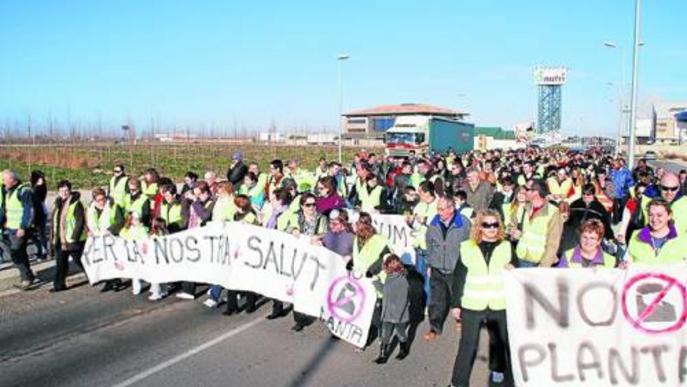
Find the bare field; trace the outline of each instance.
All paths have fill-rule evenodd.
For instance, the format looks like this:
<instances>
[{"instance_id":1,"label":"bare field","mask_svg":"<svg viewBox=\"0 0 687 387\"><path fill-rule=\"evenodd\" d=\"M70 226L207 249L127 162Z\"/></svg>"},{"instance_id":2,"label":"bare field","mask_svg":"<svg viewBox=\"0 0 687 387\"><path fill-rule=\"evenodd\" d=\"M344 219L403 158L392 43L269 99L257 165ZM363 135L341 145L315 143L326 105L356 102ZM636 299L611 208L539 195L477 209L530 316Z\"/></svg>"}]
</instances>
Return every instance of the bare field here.
<instances>
[{"instance_id":1,"label":"bare field","mask_svg":"<svg viewBox=\"0 0 687 387\"><path fill-rule=\"evenodd\" d=\"M123 145L77 144L75 145L29 145L11 146L7 145L0 147L0 169L15 169L22 179L27 180L31 170L42 170L48 180L49 189L54 189L58 180L69 179L77 189L85 189L107 185L114 165L120 163L126 166L129 174L141 174L146 168L154 167L163 175L179 182L187 171L193 171L201 175L207 170L214 170L221 176L225 175L234 152L242 152L245 162L258 161L263 171L267 172L268 163L274 159L297 159L304 168L315 169L321 156L329 160L336 160L338 156L338 148L334 146L295 146L244 144L144 144L133 146ZM343 157L345 166L361 148L345 147ZM370 151L380 153L383 149L365 148Z\"/></svg>"}]
</instances>

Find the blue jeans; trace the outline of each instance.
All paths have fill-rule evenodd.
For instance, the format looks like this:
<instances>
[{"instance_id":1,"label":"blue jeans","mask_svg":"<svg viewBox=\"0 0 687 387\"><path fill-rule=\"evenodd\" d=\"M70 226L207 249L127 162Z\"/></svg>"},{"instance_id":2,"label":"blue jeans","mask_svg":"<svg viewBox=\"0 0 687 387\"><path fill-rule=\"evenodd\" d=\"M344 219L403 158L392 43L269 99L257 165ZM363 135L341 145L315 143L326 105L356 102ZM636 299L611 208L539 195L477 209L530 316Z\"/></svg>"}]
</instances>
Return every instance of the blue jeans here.
<instances>
[{"instance_id":1,"label":"blue jeans","mask_svg":"<svg viewBox=\"0 0 687 387\"><path fill-rule=\"evenodd\" d=\"M430 284L427 265L427 251L423 249L416 248L416 258L415 267L417 271L423 277L423 281L425 296L425 300L427 306L430 298Z\"/></svg>"},{"instance_id":2,"label":"blue jeans","mask_svg":"<svg viewBox=\"0 0 687 387\"><path fill-rule=\"evenodd\" d=\"M221 294L224 288L220 285L212 285L210 288L210 299L211 299L218 302L220 301Z\"/></svg>"},{"instance_id":3,"label":"blue jeans","mask_svg":"<svg viewBox=\"0 0 687 387\"><path fill-rule=\"evenodd\" d=\"M539 266L537 265L539 264L528 261L520 259L518 259L519 268L534 268Z\"/></svg>"}]
</instances>

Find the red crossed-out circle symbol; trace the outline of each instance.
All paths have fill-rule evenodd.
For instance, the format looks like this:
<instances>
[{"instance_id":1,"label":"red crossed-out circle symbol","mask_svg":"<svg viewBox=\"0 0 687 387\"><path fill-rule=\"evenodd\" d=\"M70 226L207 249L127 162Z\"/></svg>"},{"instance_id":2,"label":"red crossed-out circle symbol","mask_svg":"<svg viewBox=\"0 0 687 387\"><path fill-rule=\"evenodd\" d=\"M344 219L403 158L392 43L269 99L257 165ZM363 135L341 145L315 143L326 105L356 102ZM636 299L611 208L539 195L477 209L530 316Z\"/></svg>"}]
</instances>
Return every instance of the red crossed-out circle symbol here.
<instances>
[{"instance_id":1,"label":"red crossed-out circle symbol","mask_svg":"<svg viewBox=\"0 0 687 387\"><path fill-rule=\"evenodd\" d=\"M624 316L629 323L636 329L642 332L652 334L669 333L678 330L683 327L687 319L687 290L683 284L676 278L660 273L641 273L629 279L624 286L622 294L622 308ZM676 315L677 319L673 324L660 328L651 328L646 320L653 314L656 313L661 303L674 288L679 293L681 305L682 311ZM631 298L631 294L636 294L639 286L646 283L656 284L660 284L662 288L653 299L643 310L637 311L636 316L628 307L628 303L636 301Z\"/></svg>"}]
</instances>

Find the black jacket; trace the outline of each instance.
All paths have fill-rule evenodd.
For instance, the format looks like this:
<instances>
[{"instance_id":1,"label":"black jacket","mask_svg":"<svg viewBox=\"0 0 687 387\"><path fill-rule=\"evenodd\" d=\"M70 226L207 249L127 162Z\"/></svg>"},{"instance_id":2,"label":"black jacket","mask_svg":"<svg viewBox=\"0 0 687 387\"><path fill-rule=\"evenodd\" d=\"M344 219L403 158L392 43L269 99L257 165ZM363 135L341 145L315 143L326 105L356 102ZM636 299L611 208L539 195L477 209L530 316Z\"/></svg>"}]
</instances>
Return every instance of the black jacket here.
<instances>
[{"instance_id":1,"label":"black jacket","mask_svg":"<svg viewBox=\"0 0 687 387\"><path fill-rule=\"evenodd\" d=\"M229 168L227 172L227 179L236 187L242 183L245 176L248 172L248 168L242 161L238 161L234 166Z\"/></svg>"},{"instance_id":2,"label":"black jacket","mask_svg":"<svg viewBox=\"0 0 687 387\"><path fill-rule=\"evenodd\" d=\"M74 213L75 223L74 228L70 237L74 242L72 243L68 243L62 246L59 233L63 226L61 220L63 205L63 200L59 197L56 198L51 216L51 220L56 220L60 223L56 229L55 225L52 225L51 230L51 244L56 248L58 248L64 251L71 251L80 249L86 241L79 241L81 235L85 230L86 226L85 211L84 207L80 200L80 192L72 192L71 196L68 200L70 205L76 203Z\"/></svg>"}]
</instances>

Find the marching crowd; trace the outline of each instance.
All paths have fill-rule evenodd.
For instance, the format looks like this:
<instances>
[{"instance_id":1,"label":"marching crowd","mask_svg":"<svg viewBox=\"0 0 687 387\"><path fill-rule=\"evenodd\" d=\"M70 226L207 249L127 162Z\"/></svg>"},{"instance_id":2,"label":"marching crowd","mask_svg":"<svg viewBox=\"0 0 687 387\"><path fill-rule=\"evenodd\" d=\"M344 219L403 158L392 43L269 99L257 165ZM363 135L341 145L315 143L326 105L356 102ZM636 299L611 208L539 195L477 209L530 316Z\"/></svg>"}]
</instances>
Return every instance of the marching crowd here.
<instances>
[{"instance_id":1,"label":"marching crowd","mask_svg":"<svg viewBox=\"0 0 687 387\"><path fill-rule=\"evenodd\" d=\"M181 190L173 179L159 175L153 167L140 176L128 175L123 165L115 165L109 187L93 189L91 202L86 204L68 180L57 182L58 195L49 214L46 205L46 176L35 170L28 182L22 182L14 171L4 170L0 214L4 244L21 276L20 289L30 290L37 284L26 249L32 240L41 259L53 253L57 268L51 292L65 291L70 259L79 267L87 235L110 234L133 240L195 228L214 220L237 221L310 237L312 242L330 249L348 260L347 269L363 273L380 284L373 326L380 336L380 353L376 363L385 363L390 356L392 337L400 342L399 360L409 354L409 275L412 271L422 279L430 328L423 336L428 342L440 338L449 315L460 325L461 337L450 385L467 387L477 351L480 328L486 324L490 340L490 384L512 386L502 271L517 268L547 267L570 268L624 268L634 263L649 264L680 263L687 258L687 172L652 168L642 159L631 171L623 159L593 148L583 153L557 149L528 148L519 150L455 153L383 157L360 150L350 165L321 159L314 172L301 168L296 160L273 160L267 166L245 161L240 153L234 153L225 179L208 170L201 179L194 171L186 172ZM374 230L371 213L398 214L416 231L414 265L391 253L387 239ZM255 311L259 295L210 285L204 305L212 308L225 304L224 314ZM177 298L192 300L198 297L198 283L150 284L150 300L157 301L173 293ZM268 320L283 317L291 310L279 300L273 300ZM293 312L294 331L300 331L313 322L313 317ZM119 291L129 286L121 280L108 280L100 291ZM134 278L130 286L135 295L141 294L146 284Z\"/></svg>"}]
</instances>

